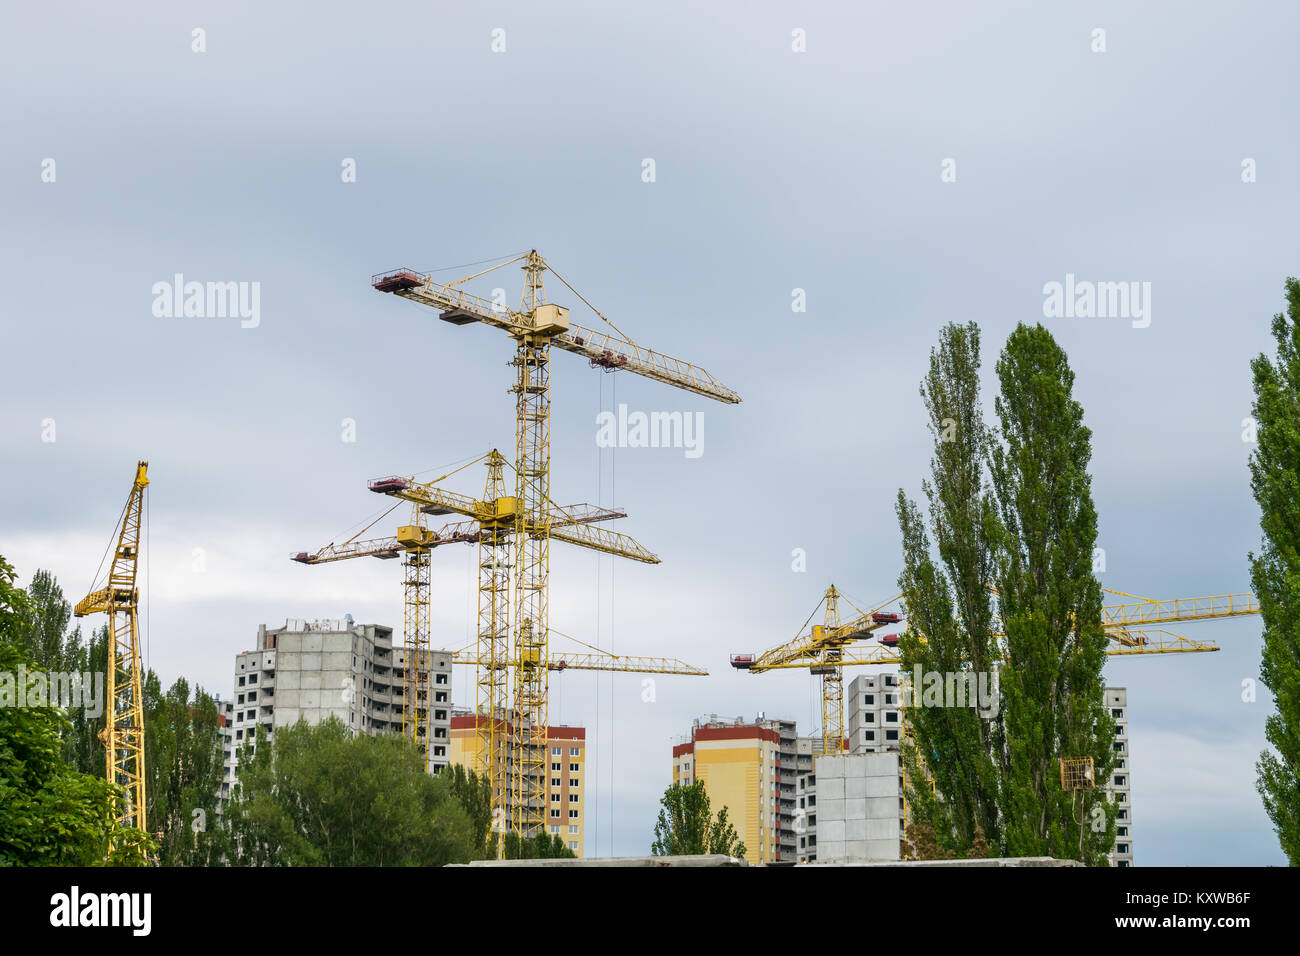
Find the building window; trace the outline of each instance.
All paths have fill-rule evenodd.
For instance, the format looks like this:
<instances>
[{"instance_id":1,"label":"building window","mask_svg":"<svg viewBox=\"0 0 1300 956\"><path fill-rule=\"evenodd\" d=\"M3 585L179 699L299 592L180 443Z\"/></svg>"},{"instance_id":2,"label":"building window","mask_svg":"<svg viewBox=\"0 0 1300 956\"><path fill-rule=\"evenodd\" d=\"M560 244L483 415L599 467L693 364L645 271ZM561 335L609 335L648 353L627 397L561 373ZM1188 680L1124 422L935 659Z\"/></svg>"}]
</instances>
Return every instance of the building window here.
<instances>
[{"instance_id":1,"label":"building window","mask_svg":"<svg viewBox=\"0 0 1300 956\"><path fill-rule=\"evenodd\" d=\"M551 752L552 756L561 756L561 747L552 747Z\"/></svg>"},{"instance_id":2,"label":"building window","mask_svg":"<svg viewBox=\"0 0 1300 956\"><path fill-rule=\"evenodd\" d=\"M578 845L576 841L569 841L568 845L569 849L576 852Z\"/></svg>"},{"instance_id":3,"label":"building window","mask_svg":"<svg viewBox=\"0 0 1300 956\"><path fill-rule=\"evenodd\" d=\"M578 802L580 798L578 793L569 793L569 802L574 803Z\"/></svg>"},{"instance_id":4,"label":"building window","mask_svg":"<svg viewBox=\"0 0 1300 956\"><path fill-rule=\"evenodd\" d=\"M575 762L569 763L569 771L572 773L576 773L580 771L580 764Z\"/></svg>"},{"instance_id":5,"label":"building window","mask_svg":"<svg viewBox=\"0 0 1300 956\"><path fill-rule=\"evenodd\" d=\"M551 786L554 788L559 788L561 783L560 778L551 778Z\"/></svg>"},{"instance_id":6,"label":"building window","mask_svg":"<svg viewBox=\"0 0 1300 956\"><path fill-rule=\"evenodd\" d=\"M1111 714L1113 718L1119 719L1123 717L1123 713L1122 709L1115 708L1111 710Z\"/></svg>"},{"instance_id":7,"label":"building window","mask_svg":"<svg viewBox=\"0 0 1300 956\"><path fill-rule=\"evenodd\" d=\"M886 741L891 740L895 741L898 740L898 730L888 730L886 733Z\"/></svg>"},{"instance_id":8,"label":"building window","mask_svg":"<svg viewBox=\"0 0 1300 956\"><path fill-rule=\"evenodd\" d=\"M1117 827L1117 835L1122 837L1127 835L1127 827L1119 826L1121 827Z\"/></svg>"},{"instance_id":9,"label":"building window","mask_svg":"<svg viewBox=\"0 0 1300 956\"><path fill-rule=\"evenodd\" d=\"M552 808L550 814L551 818L558 818L562 815L560 809L556 808Z\"/></svg>"},{"instance_id":10,"label":"building window","mask_svg":"<svg viewBox=\"0 0 1300 956\"><path fill-rule=\"evenodd\" d=\"M245 682L246 678L243 676L239 676L238 686L245 686ZM242 669L242 664L241 667Z\"/></svg>"},{"instance_id":11,"label":"building window","mask_svg":"<svg viewBox=\"0 0 1300 956\"><path fill-rule=\"evenodd\" d=\"M560 795L557 791L557 793L551 793L551 802L560 802Z\"/></svg>"},{"instance_id":12,"label":"building window","mask_svg":"<svg viewBox=\"0 0 1300 956\"><path fill-rule=\"evenodd\" d=\"M438 684L443 685L447 684L447 675L444 673L440 673L436 675L436 679L435 683Z\"/></svg>"},{"instance_id":13,"label":"building window","mask_svg":"<svg viewBox=\"0 0 1300 956\"><path fill-rule=\"evenodd\" d=\"M570 824L568 828L568 832L575 835L579 833L580 828L578 825L574 825Z\"/></svg>"},{"instance_id":14,"label":"building window","mask_svg":"<svg viewBox=\"0 0 1300 956\"><path fill-rule=\"evenodd\" d=\"M256 701L257 697L257 691L250 691L248 695L248 702L252 702Z\"/></svg>"},{"instance_id":15,"label":"building window","mask_svg":"<svg viewBox=\"0 0 1300 956\"><path fill-rule=\"evenodd\" d=\"M898 723L898 716L899 716L897 711L888 711L885 715L886 722L891 722Z\"/></svg>"},{"instance_id":16,"label":"building window","mask_svg":"<svg viewBox=\"0 0 1300 956\"><path fill-rule=\"evenodd\" d=\"M243 705L245 702L245 694L239 694L237 700L238 705Z\"/></svg>"},{"instance_id":17,"label":"building window","mask_svg":"<svg viewBox=\"0 0 1300 956\"><path fill-rule=\"evenodd\" d=\"M579 778L569 778L569 787L572 789L577 789L579 786Z\"/></svg>"},{"instance_id":18,"label":"building window","mask_svg":"<svg viewBox=\"0 0 1300 956\"><path fill-rule=\"evenodd\" d=\"M560 833L560 825L550 825L550 833L556 835Z\"/></svg>"},{"instance_id":19,"label":"building window","mask_svg":"<svg viewBox=\"0 0 1300 956\"><path fill-rule=\"evenodd\" d=\"M1124 854L1128 853L1128 843L1119 843L1115 846L1118 853Z\"/></svg>"},{"instance_id":20,"label":"building window","mask_svg":"<svg viewBox=\"0 0 1300 956\"><path fill-rule=\"evenodd\" d=\"M864 740L869 741L875 741L875 735L874 730L868 730L864 732Z\"/></svg>"},{"instance_id":21,"label":"building window","mask_svg":"<svg viewBox=\"0 0 1300 956\"><path fill-rule=\"evenodd\" d=\"M570 809L569 814L569 819L577 819L579 816L579 810L575 809Z\"/></svg>"},{"instance_id":22,"label":"building window","mask_svg":"<svg viewBox=\"0 0 1300 956\"><path fill-rule=\"evenodd\" d=\"M874 706L874 693L865 695L864 706Z\"/></svg>"},{"instance_id":23,"label":"building window","mask_svg":"<svg viewBox=\"0 0 1300 956\"><path fill-rule=\"evenodd\" d=\"M874 712L866 712L863 716L865 722L870 722L874 723Z\"/></svg>"},{"instance_id":24,"label":"building window","mask_svg":"<svg viewBox=\"0 0 1300 956\"><path fill-rule=\"evenodd\" d=\"M248 675L248 683L253 684L257 683L257 673L252 674Z\"/></svg>"},{"instance_id":25,"label":"building window","mask_svg":"<svg viewBox=\"0 0 1300 956\"><path fill-rule=\"evenodd\" d=\"M1115 786L1124 786L1126 781L1126 777L1122 775L1117 775L1115 778Z\"/></svg>"},{"instance_id":26,"label":"building window","mask_svg":"<svg viewBox=\"0 0 1300 956\"><path fill-rule=\"evenodd\" d=\"M569 756L576 757L580 755L580 747L571 747L569 750Z\"/></svg>"}]
</instances>

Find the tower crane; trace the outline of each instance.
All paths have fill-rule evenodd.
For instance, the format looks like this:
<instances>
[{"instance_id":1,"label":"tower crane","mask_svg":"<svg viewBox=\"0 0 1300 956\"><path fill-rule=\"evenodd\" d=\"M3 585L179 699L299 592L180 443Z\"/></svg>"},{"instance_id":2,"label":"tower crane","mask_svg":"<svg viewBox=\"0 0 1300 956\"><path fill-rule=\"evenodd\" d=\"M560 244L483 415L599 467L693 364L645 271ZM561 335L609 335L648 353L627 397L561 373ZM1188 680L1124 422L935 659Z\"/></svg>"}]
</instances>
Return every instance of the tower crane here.
<instances>
[{"instance_id":1,"label":"tower crane","mask_svg":"<svg viewBox=\"0 0 1300 956\"><path fill-rule=\"evenodd\" d=\"M428 483L393 475L370 482L370 490L409 502L423 513L436 515L457 514L471 520L452 526L476 537L479 545L479 598L477 648L473 658L476 667L477 763L490 780L494 806L510 812L518 789L510 787L507 743L513 727L516 747L520 746L518 724L528 717L516 706L512 722L507 697L511 669L549 673L550 655L510 657L508 643L510 560L516 550L514 537L546 534L557 540L646 563L660 563L658 558L630 537L595 526L597 522L624 517L624 512L583 504L562 508L547 500L542 509L523 515L519 497L505 495L504 458L495 448L486 455ZM485 462L489 471L483 499L479 499L441 487L440 483L480 460ZM546 745L547 725L540 727L541 747ZM518 749L513 751L513 764L519 765Z\"/></svg>"},{"instance_id":2,"label":"tower crane","mask_svg":"<svg viewBox=\"0 0 1300 956\"><path fill-rule=\"evenodd\" d=\"M897 634L886 635L866 648L861 643L883 624L900 622L906 614L882 610L903 598L901 594L845 624L838 624L837 599L844 596L832 584L817 607L826 606L825 624L800 633L794 639L758 655L736 654L730 657L732 667L757 673L781 669L806 669L822 678L823 752L838 753L844 746L843 725L842 670L844 666L901 664ZM1154 600L1104 588L1107 593L1129 598L1133 601L1102 606L1102 627L1109 639L1107 656L1216 652L1220 648L1212 643L1188 639L1156 625L1220 619L1260 613L1258 601L1251 593L1166 600ZM993 635L1004 642L1004 634Z\"/></svg>"},{"instance_id":3,"label":"tower crane","mask_svg":"<svg viewBox=\"0 0 1300 956\"><path fill-rule=\"evenodd\" d=\"M552 345L588 359L591 366L609 371L623 369L724 403L737 404L741 397L703 369L636 344L588 302L533 249L523 255L451 283L437 283L430 275L402 269L372 276L372 287L438 310L440 318L456 326L479 322L507 333L515 342L515 372L516 442L514 511L497 515L503 530L513 518L514 570L514 763L511 827L524 838L542 830L548 695L548 619L549 543L553 535L550 519L550 353ZM461 289L466 282L520 261L525 285L518 309L510 309ZM611 329L607 332L589 330L570 321L568 308L547 301L543 277L548 270Z\"/></svg>"},{"instance_id":4,"label":"tower crane","mask_svg":"<svg viewBox=\"0 0 1300 956\"><path fill-rule=\"evenodd\" d=\"M404 605L404 642L402 735L414 743L427 770L431 719L429 678L430 670L430 595L431 579L430 556L433 548L452 543L472 543L478 541L478 529L472 521L450 524L436 532L428 530L424 513L413 506L411 524L399 526L394 537L357 540L374 523L339 545L331 544L312 553L297 552L290 555L291 560L310 566L363 557L391 560L404 555L402 566Z\"/></svg>"},{"instance_id":5,"label":"tower crane","mask_svg":"<svg viewBox=\"0 0 1300 956\"><path fill-rule=\"evenodd\" d=\"M105 747L107 780L125 790L117 816L118 826L146 831L146 789L144 755L145 728L144 723L141 666L139 650L137 569L142 508L145 489L148 485L147 462L139 461L132 486L116 532L116 544L106 586L94 591L77 603L73 612L78 618L101 612L108 614L107 704L105 727L98 735Z\"/></svg>"},{"instance_id":6,"label":"tower crane","mask_svg":"<svg viewBox=\"0 0 1300 956\"><path fill-rule=\"evenodd\" d=\"M483 541L483 526L477 519L449 523L436 532L427 529L426 513L445 513L443 508L424 503L411 505L411 523L398 527L394 536L359 540L362 535L400 505L400 501L340 545L332 543L314 552L291 552L290 559L306 565L317 565L363 557L391 560L403 555L404 631L405 664L403 672L403 735L413 741L428 766L427 749L430 738L430 604L431 572L429 558L432 550L443 545L456 543L475 544ZM554 520L560 526L576 520L602 520L625 517L624 512L585 505L572 505ZM504 459L494 451L464 466L487 460L489 469L488 489L492 488Z\"/></svg>"}]
</instances>

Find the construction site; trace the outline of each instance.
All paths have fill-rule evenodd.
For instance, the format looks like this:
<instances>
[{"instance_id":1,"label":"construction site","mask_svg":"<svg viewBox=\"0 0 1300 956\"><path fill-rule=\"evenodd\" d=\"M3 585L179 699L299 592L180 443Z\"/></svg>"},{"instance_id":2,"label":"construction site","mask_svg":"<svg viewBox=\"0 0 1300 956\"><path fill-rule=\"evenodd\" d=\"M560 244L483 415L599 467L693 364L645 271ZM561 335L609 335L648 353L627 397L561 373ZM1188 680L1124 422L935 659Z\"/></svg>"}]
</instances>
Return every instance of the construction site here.
<instances>
[{"instance_id":1,"label":"construction site","mask_svg":"<svg viewBox=\"0 0 1300 956\"><path fill-rule=\"evenodd\" d=\"M393 501L343 540L287 555L296 564L314 568L367 558L389 566L393 624L328 618L288 619L283 626L259 625L255 647L235 655L229 696L217 695L223 738L219 814L238 785L240 764L287 727L336 717L354 734L399 734L412 746L429 775L457 765L487 780L494 834L532 841L547 833L578 858L599 855L599 834L587 835L594 743L586 727L558 722L551 707L552 681L569 672L705 678L718 661L618 652L570 637L550 627L551 543L648 565L661 563L656 553L606 524L629 517L622 509L589 503L558 505L551 495L551 357L557 352L574 353L597 373L626 372L731 406L742 397L701 367L636 344L533 250L450 283L406 267L379 273L370 280L374 291L413 302L452 327L481 324L505 333L513 343L510 380L499 383L513 396L515 440L512 459L494 448L431 480L398 474L368 480L367 491ZM752 864L880 864L911 859L908 750L916 747L908 709L922 704L922 674L901 670L900 636L909 627L902 593L864 611L832 583L794 636L765 650L729 653L731 672L758 675L788 670L806 674L815 689L814 724L801 734L794 719L702 716L662 746L674 787L703 783L714 806L726 807ZM112 651L103 741L108 779L124 790L118 823L146 831L140 573L148 462L140 461L113 538L104 584L76 604L77 618L106 613ZM1220 646L1171 631L1166 627L1258 615L1259 601L1247 593L1154 600L1107 588L1101 618L1109 657L1124 658L1214 653ZM1109 865L1133 866L1135 844L1128 723L1128 687L1106 686L1105 703L1115 723L1115 771L1095 780L1092 760L1059 759L1062 790L1101 790L1118 809ZM474 640L452 648L434 625L434 565L448 545L464 546L474 571ZM470 283L516 264L523 273L523 292L515 308L472 293ZM998 694L969 675L947 707L997 706ZM547 276L606 327L597 332L570 319L570 308L548 299ZM935 793L935 782L921 758L922 785ZM454 675L473 692L456 696ZM691 690L690 700L708 701L708 691Z\"/></svg>"},{"instance_id":2,"label":"construction site","mask_svg":"<svg viewBox=\"0 0 1300 956\"><path fill-rule=\"evenodd\" d=\"M327 895L400 883L380 904L409 921L417 883L437 884L429 913L496 914L477 878L500 869L535 906L565 916L580 898L513 869L681 868L741 880L837 880L845 867L890 871L867 889L928 927L990 927L1006 905L1078 935L1206 891L1249 894L1254 874L1300 863L1300 282L1295 245L1295 7L1068 4L597 4L163 4L16 7L6 22L3 196L9 245L0 414L0 872L23 870L0 900L52 930L103 927L119 893L155 893L154 914L189 934L238 885L275 917L309 915L329 944L384 932ZM675 897L715 929L738 896ZM638 896L657 928L667 912L662 885ZM975 886L966 866L1000 874Z\"/></svg>"}]
</instances>

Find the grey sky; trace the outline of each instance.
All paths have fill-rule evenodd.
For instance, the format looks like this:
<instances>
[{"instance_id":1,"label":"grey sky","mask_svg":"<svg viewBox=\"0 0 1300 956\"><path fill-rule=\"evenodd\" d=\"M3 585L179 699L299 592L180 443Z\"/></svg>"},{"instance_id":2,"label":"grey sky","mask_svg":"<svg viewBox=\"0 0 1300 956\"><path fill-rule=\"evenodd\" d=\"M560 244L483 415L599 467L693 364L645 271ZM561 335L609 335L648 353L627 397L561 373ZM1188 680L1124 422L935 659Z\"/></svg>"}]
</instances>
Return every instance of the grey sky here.
<instances>
[{"instance_id":1,"label":"grey sky","mask_svg":"<svg viewBox=\"0 0 1300 956\"><path fill-rule=\"evenodd\" d=\"M553 549L552 626L615 651L678 656L711 669L710 678L661 678L648 705L638 677L567 674L555 682L551 721L584 722L599 744L587 852L645 853L675 740L698 714L794 716L805 733L817 725L811 676L731 672L726 655L788 640L832 580L860 604L895 594L900 544L892 505L899 486L916 496L930 456L917 387L940 324L974 319L984 327L990 413L993 360L1015 322L1044 320L1069 353L1094 439L1094 480L1109 587L1162 599L1249 590L1246 554L1259 540L1240 426L1250 407L1249 358L1269 345L1268 323L1297 264L1296 10L1290 4L877 4L542 4L135 4L127 14L92 4L43 3L10 10L0 40L4 314L0 439L5 455L0 547L26 581L38 566L53 569L73 601L88 586L140 456L151 460L149 661L167 680L183 674L228 695L233 654L253 645L258 624L347 614L400 627L400 585L391 563L302 568L287 552L319 547L387 505L363 485L377 475L422 471L513 446L508 339L484 327L451 328L426 309L373 292L369 275L401 264L428 270L535 248L638 342L704 366L746 399L732 408L557 353L553 373L553 498L622 505L631 517L616 524L665 559L651 568ZM1129 688L1137 865L1283 863L1253 785L1267 702L1241 703L1241 681L1258 673L1258 619L1184 627L1224 651L1110 662L1108 680ZM704 455L692 460L676 449L596 449L595 415L622 401L632 409L704 412ZM1120 319L1042 319L1043 285L1070 273L1083 280L1151 282L1152 324L1141 330ZM151 286L178 273L197 281L260 282L260 321L155 318ZM470 552L443 549L434 559L437 643L459 648L471 639ZM553 280L547 290L585 325L596 321ZM479 492L484 472L476 465L456 487ZM807 549L808 573L791 573L791 549ZM807 30L807 53L791 52L792 29ZM807 290L807 313L791 312L793 288ZM356 159L357 183L340 182L343 159ZM940 182L943 159L956 159L957 182ZM356 420L357 442L340 441L342 419ZM193 28L206 29L206 53L191 52ZM506 53L490 52L495 27L506 29ZM1246 157L1257 160L1258 182L1241 182ZM1096 27L1106 29L1106 53L1090 52ZM55 419L58 440L42 443L42 420ZM472 684L459 673L453 692L465 704ZM43 159L56 160L56 182L41 182ZM656 182L641 182L645 157L656 160ZM515 268L498 285L519 296Z\"/></svg>"}]
</instances>

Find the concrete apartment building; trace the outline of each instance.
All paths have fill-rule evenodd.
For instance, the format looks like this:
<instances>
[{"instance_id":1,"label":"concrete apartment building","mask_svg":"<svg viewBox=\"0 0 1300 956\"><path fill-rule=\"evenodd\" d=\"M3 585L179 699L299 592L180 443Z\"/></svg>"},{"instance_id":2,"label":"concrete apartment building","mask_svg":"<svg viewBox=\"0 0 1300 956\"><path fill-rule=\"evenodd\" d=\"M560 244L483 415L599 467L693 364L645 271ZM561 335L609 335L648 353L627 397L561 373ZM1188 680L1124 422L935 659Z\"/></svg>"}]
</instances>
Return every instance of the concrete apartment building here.
<instances>
[{"instance_id":1,"label":"concrete apartment building","mask_svg":"<svg viewBox=\"0 0 1300 956\"><path fill-rule=\"evenodd\" d=\"M225 719L223 754L225 769L221 798L226 799L235 780L239 751L260 727L272 742L277 731L302 719L313 725L334 715L355 733L401 733L405 650L393 647L391 627L357 624L350 618L308 621L290 618L282 628L259 627L256 649L239 653L235 658L233 699L221 702L219 709ZM451 700L451 651L435 650L430 653L431 735L429 750L429 771L436 773L449 763Z\"/></svg>"},{"instance_id":2,"label":"concrete apartment building","mask_svg":"<svg viewBox=\"0 0 1300 956\"><path fill-rule=\"evenodd\" d=\"M548 772L545 791L547 831L551 836L560 836L568 848L581 858L585 853L586 743L585 727L552 725L548 729ZM448 758L450 762L471 770L475 769L477 757L477 719L468 709L458 709L451 714Z\"/></svg>"},{"instance_id":3,"label":"concrete apartment building","mask_svg":"<svg viewBox=\"0 0 1300 956\"><path fill-rule=\"evenodd\" d=\"M811 741L805 737L801 746L794 721L765 719L760 713L754 721L720 719L716 715L695 720L690 734L673 747L673 782L688 785L698 780L703 782L715 813L724 806L746 848L750 863L793 862L797 857L796 817L798 772L801 764L806 768L812 764Z\"/></svg>"},{"instance_id":4,"label":"concrete apartment building","mask_svg":"<svg viewBox=\"0 0 1300 956\"><path fill-rule=\"evenodd\" d=\"M895 673L862 674L850 681L844 700L850 753L873 753L897 751L901 748L902 724L899 675Z\"/></svg>"},{"instance_id":5,"label":"concrete apartment building","mask_svg":"<svg viewBox=\"0 0 1300 956\"><path fill-rule=\"evenodd\" d=\"M1112 745L1119 758L1117 765L1105 788L1111 800L1117 804L1116 831L1115 843L1109 857L1112 867L1133 867L1133 845L1132 836L1130 767L1127 698L1127 689L1106 687L1105 692L1105 703L1116 723L1115 739Z\"/></svg>"},{"instance_id":6,"label":"concrete apartment building","mask_svg":"<svg viewBox=\"0 0 1300 956\"><path fill-rule=\"evenodd\" d=\"M820 756L816 757L816 772L799 777L799 800L800 815L798 863L839 863L851 861L900 859L902 830L901 768L899 753L865 753Z\"/></svg>"},{"instance_id":7,"label":"concrete apartment building","mask_svg":"<svg viewBox=\"0 0 1300 956\"><path fill-rule=\"evenodd\" d=\"M900 711L900 678L898 674L861 675L851 681L845 696L846 719L850 754L896 754L901 748L903 715ZM1105 788L1109 798L1117 804L1117 825L1115 842L1109 857L1112 866L1129 867L1133 865L1132 814L1127 701L1127 688L1107 688L1104 693L1106 705L1116 722L1115 740L1112 745L1120 760ZM816 808L818 775L799 778L799 810L803 811L798 856L800 862L835 859L828 854L841 852L838 839L826 846L826 830L818 825L837 817L829 817L824 808ZM895 773L891 775L871 770L873 797L886 795L876 793L884 779L893 779L899 835L903 830L903 782L897 758L893 757ZM846 765L846 780L866 769L851 763ZM889 852L883 844L872 843L865 852ZM847 841L842 852L851 853L865 848ZM880 811L884 803L872 804L872 812ZM893 856L885 855L883 859L898 859L896 848ZM879 827L873 823L870 831L875 834Z\"/></svg>"}]
</instances>

